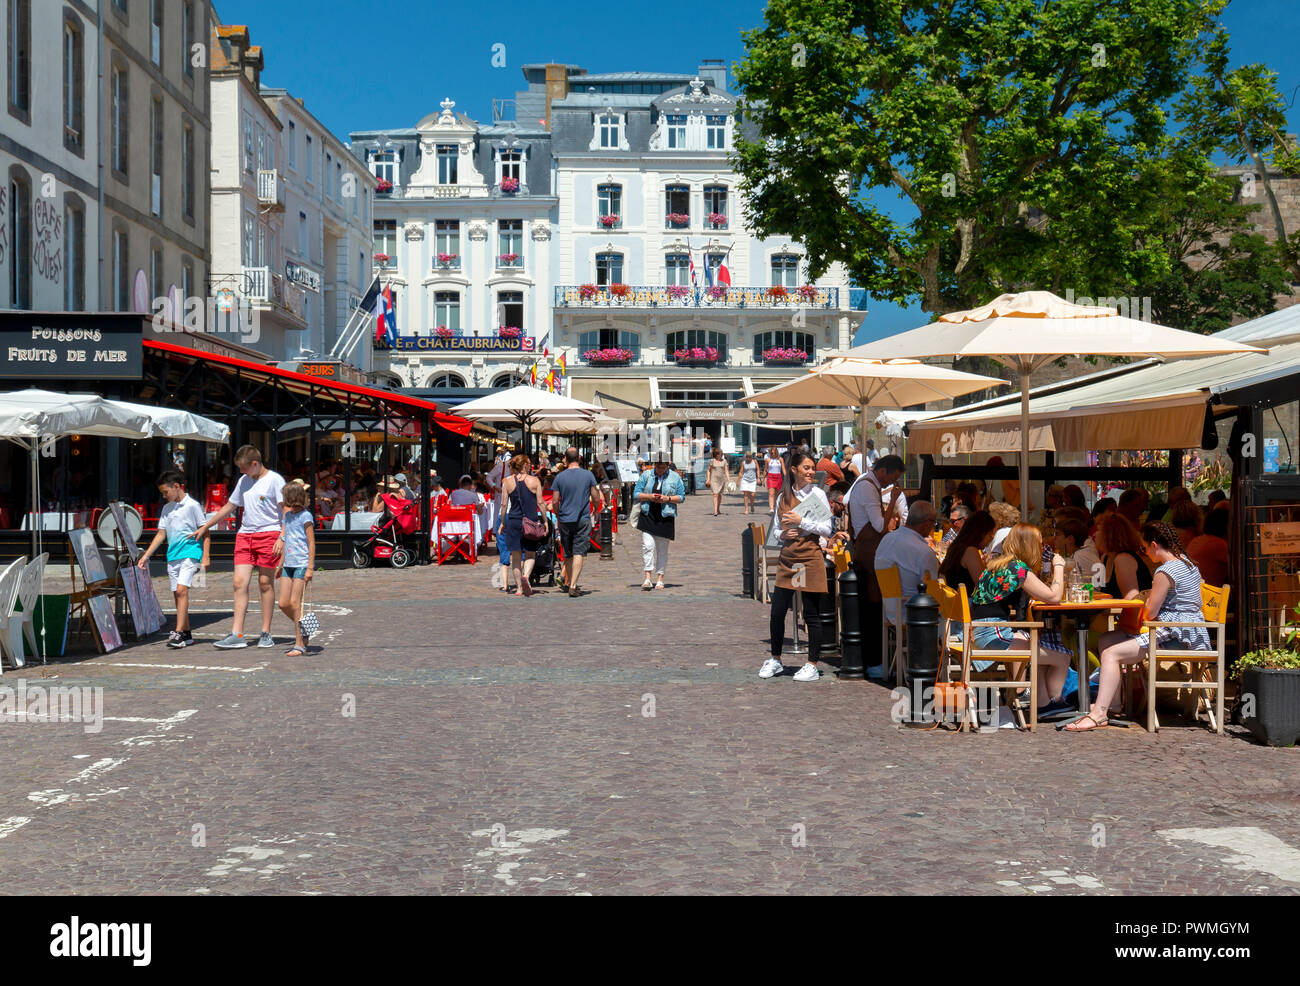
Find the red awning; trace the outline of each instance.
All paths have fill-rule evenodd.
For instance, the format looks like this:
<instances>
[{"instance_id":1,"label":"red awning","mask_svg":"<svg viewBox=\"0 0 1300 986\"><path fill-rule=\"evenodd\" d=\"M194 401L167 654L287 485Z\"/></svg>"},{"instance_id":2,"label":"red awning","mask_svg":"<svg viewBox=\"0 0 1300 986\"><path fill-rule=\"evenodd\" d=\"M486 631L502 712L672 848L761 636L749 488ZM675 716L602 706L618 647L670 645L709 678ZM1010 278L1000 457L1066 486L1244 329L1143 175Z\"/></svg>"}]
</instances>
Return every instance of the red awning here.
<instances>
[{"instance_id":1,"label":"red awning","mask_svg":"<svg viewBox=\"0 0 1300 986\"><path fill-rule=\"evenodd\" d=\"M311 389L334 391L358 395L413 409L432 411L435 424L458 435L468 435L474 422L453 414L438 411L436 403L392 391L339 381L325 382L318 378L264 363L259 363L222 354L207 352L156 340L146 339L142 342L145 348L173 354L186 358L241 368L299 383Z\"/></svg>"}]
</instances>

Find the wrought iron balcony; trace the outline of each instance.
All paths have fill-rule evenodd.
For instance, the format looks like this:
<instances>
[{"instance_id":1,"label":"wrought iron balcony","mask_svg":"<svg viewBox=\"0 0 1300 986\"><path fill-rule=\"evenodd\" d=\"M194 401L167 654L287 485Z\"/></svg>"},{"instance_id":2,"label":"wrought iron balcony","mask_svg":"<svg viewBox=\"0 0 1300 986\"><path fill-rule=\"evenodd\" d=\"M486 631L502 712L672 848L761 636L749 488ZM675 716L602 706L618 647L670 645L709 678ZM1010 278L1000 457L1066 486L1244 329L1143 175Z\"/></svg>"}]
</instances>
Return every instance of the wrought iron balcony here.
<instances>
[{"instance_id":1,"label":"wrought iron balcony","mask_svg":"<svg viewBox=\"0 0 1300 986\"><path fill-rule=\"evenodd\" d=\"M840 290L834 287L786 288L784 295L770 287L741 286L694 287L655 285L559 285L554 288L554 305L558 308L703 308L726 309L839 309Z\"/></svg>"}]
</instances>

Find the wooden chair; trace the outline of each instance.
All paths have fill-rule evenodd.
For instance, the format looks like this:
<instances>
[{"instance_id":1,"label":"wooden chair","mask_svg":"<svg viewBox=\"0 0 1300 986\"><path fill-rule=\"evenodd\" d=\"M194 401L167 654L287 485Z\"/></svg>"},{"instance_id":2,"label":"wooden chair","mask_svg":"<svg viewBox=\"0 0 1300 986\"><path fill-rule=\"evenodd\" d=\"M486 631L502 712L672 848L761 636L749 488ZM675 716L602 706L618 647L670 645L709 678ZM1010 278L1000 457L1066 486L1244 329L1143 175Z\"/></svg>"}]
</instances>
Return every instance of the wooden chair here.
<instances>
[{"instance_id":1,"label":"wooden chair","mask_svg":"<svg viewBox=\"0 0 1300 986\"><path fill-rule=\"evenodd\" d=\"M996 621L980 622L981 626L1029 631L1029 649L1025 651L1000 649L976 649L974 642L969 600L964 585L959 587L958 598L954 611L962 628L961 649L961 680L974 682L978 680L981 686L1017 692L1026 687L1026 680L1011 678L1021 664L1028 663L1028 685L1030 692L1030 713L1027 721L1022 709L1015 705L1011 706L1019 725L1033 731L1037 729L1038 638L1045 624L1034 621ZM973 670L974 660L992 660L1004 666L1001 675L991 669L982 672Z\"/></svg>"},{"instance_id":2,"label":"wooden chair","mask_svg":"<svg viewBox=\"0 0 1300 986\"><path fill-rule=\"evenodd\" d=\"M905 622L905 615L903 611L903 601L904 597L899 569L896 565L888 568L874 570L880 588L882 599L881 646L883 679L887 681L892 667L895 675L896 686L901 687L904 683L903 672L903 657ZM896 599L898 603L899 620L897 625L893 624L889 616L889 603ZM894 648L889 648L889 632L892 626L894 633Z\"/></svg>"},{"instance_id":3,"label":"wooden chair","mask_svg":"<svg viewBox=\"0 0 1300 986\"><path fill-rule=\"evenodd\" d=\"M1223 734L1223 702L1224 692L1227 606L1230 586L1219 588L1201 583L1203 621L1166 621L1144 620L1144 628L1152 635L1147 661L1147 727L1150 732L1158 732L1159 725L1156 712L1156 689L1191 689L1197 692L1197 713L1203 707L1216 734ZM1211 635L1212 649L1197 651L1159 648L1155 646L1155 630L1161 627L1204 627ZM1180 663L1192 666L1192 681L1158 680L1159 668ZM1213 708L1206 693L1212 692L1216 695Z\"/></svg>"},{"instance_id":4,"label":"wooden chair","mask_svg":"<svg viewBox=\"0 0 1300 986\"><path fill-rule=\"evenodd\" d=\"M944 644L938 676L939 681L969 681L964 675L965 640L960 631L966 587L950 588L941 579L925 578L926 591L939 602L939 607ZM977 709L973 692L968 688L959 723L959 732L969 728L978 729Z\"/></svg>"}]
</instances>

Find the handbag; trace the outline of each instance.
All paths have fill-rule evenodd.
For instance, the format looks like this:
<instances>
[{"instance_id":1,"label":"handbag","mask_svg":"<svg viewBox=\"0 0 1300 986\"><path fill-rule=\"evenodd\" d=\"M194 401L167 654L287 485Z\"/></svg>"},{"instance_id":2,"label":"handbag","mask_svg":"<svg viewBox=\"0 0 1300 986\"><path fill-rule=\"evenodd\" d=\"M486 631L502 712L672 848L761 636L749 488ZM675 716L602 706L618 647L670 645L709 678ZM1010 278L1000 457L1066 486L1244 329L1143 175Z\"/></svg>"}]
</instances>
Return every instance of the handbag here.
<instances>
[{"instance_id":1,"label":"handbag","mask_svg":"<svg viewBox=\"0 0 1300 986\"><path fill-rule=\"evenodd\" d=\"M522 530L523 536L531 540L540 540L546 537L548 530L547 524L539 519L522 518Z\"/></svg>"},{"instance_id":2,"label":"handbag","mask_svg":"<svg viewBox=\"0 0 1300 986\"><path fill-rule=\"evenodd\" d=\"M320 631L319 619L310 604L311 584L307 582L307 587L304 599L304 613L298 623L298 627L305 641Z\"/></svg>"}]
</instances>

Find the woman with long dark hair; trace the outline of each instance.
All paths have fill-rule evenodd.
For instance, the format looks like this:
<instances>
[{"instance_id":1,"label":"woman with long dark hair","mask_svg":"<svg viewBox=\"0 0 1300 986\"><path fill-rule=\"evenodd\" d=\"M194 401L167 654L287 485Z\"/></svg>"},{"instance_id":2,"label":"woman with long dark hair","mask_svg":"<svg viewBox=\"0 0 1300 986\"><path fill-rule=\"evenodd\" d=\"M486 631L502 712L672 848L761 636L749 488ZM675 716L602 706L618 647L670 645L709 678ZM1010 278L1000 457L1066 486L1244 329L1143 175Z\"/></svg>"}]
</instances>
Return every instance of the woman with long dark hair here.
<instances>
[{"instance_id":1,"label":"woman with long dark hair","mask_svg":"<svg viewBox=\"0 0 1300 986\"><path fill-rule=\"evenodd\" d=\"M1146 613L1155 613L1156 622L1203 622L1200 572L1184 551L1177 532L1166 522L1151 522L1142 527L1140 537L1145 554L1157 565L1146 601ZM1065 727L1068 732L1088 731L1107 725L1110 706L1119 698L1121 679L1120 665L1138 663L1147 657L1151 643L1149 631L1134 636L1117 629L1102 635L1100 639L1101 670L1097 698L1087 715ZM1210 650L1210 641L1205 627L1158 627L1155 632L1159 649Z\"/></svg>"},{"instance_id":2,"label":"woman with long dark hair","mask_svg":"<svg viewBox=\"0 0 1300 986\"><path fill-rule=\"evenodd\" d=\"M973 514L965 520L960 531L948 547L939 571L947 587L955 589L960 585L966 585L968 596L973 594L975 586L986 567L982 552L991 544L997 523L988 511L981 510Z\"/></svg>"},{"instance_id":3,"label":"woman with long dark hair","mask_svg":"<svg viewBox=\"0 0 1300 986\"><path fill-rule=\"evenodd\" d=\"M782 545L773 594L769 626L771 655L759 671L760 678L771 678L784 672L781 660L786 615L793 604L795 591L803 592L803 607L808 637L808 661L793 675L796 681L815 681L821 677L816 664L820 655L821 631L820 618L807 616L820 613L821 595L828 590L825 560L818 539L832 535L833 521L829 502L824 493L815 483L815 460L804 451L792 451L785 472L785 480L778 506Z\"/></svg>"}]
</instances>

